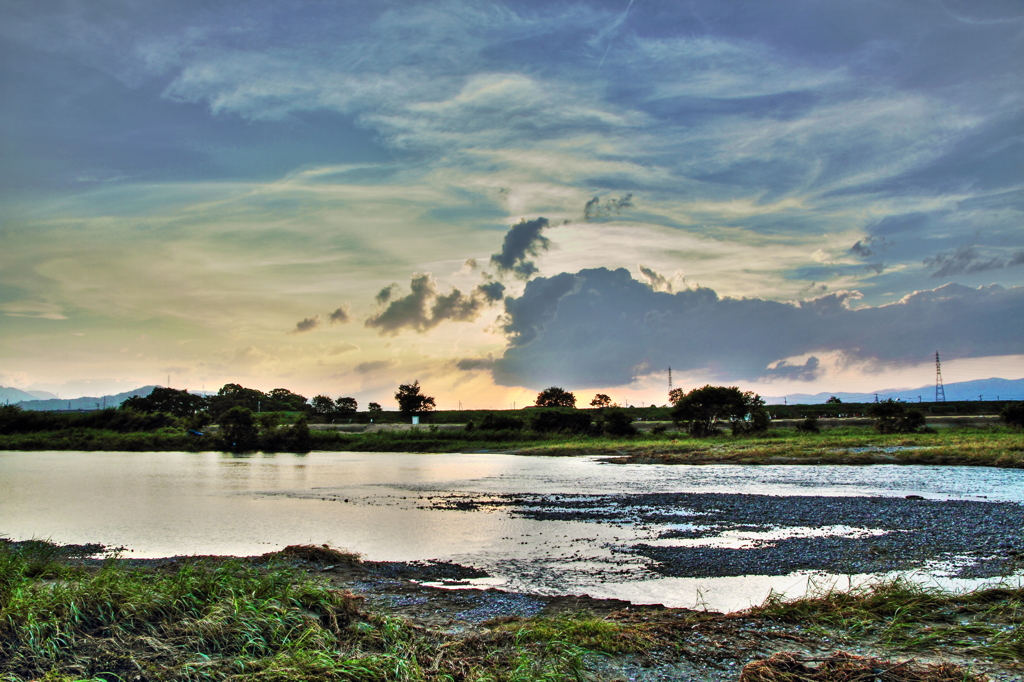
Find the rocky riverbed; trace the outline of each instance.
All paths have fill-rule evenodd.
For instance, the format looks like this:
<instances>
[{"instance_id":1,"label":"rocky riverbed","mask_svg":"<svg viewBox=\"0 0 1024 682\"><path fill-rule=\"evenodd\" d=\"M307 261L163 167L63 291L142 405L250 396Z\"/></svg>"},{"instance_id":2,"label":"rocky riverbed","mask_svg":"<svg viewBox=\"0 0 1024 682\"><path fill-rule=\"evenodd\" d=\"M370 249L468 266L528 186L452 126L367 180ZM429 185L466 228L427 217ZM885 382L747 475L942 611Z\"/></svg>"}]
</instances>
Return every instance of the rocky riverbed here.
<instances>
[{"instance_id":1,"label":"rocky riverbed","mask_svg":"<svg viewBox=\"0 0 1024 682\"><path fill-rule=\"evenodd\" d=\"M580 521L599 524L645 526L655 529L656 540L612 548L623 555L638 555L649 559L648 569L662 575L676 577L707 577L753 575L784 575L800 571L818 571L841 575L880 573L939 567L947 575L960 578L984 578L1014 574L1024 567L1024 505L1006 502L880 497L783 496L715 493L654 493L603 495L450 495L430 500L432 507L482 513L504 509L510 513L537 520Z\"/></svg>"}]
</instances>

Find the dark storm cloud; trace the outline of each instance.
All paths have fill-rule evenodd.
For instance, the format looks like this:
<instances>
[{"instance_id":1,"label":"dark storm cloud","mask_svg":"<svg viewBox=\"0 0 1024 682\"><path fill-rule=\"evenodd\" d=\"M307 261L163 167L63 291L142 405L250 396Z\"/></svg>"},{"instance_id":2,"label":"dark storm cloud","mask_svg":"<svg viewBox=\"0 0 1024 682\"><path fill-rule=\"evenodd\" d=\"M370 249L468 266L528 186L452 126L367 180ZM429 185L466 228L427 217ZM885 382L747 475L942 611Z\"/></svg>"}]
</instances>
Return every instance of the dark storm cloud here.
<instances>
[{"instance_id":1,"label":"dark storm cloud","mask_svg":"<svg viewBox=\"0 0 1024 682\"><path fill-rule=\"evenodd\" d=\"M550 242L542 233L543 229L549 226L549 222L545 217L541 217L528 221L524 219L515 225L506 233L500 253L492 255L490 262L496 266L501 273L510 272L523 279L527 279L537 271L535 264L527 260L527 256L537 256L543 251L548 249Z\"/></svg>"},{"instance_id":2,"label":"dark storm cloud","mask_svg":"<svg viewBox=\"0 0 1024 682\"><path fill-rule=\"evenodd\" d=\"M350 321L349 305L346 305L338 308L329 315L329 322L332 324L343 324Z\"/></svg>"},{"instance_id":3,"label":"dark storm cloud","mask_svg":"<svg viewBox=\"0 0 1024 682\"><path fill-rule=\"evenodd\" d=\"M975 289L954 284L911 294L894 304L854 309L850 304L860 296L854 292L836 292L796 304L752 298L721 298L711 289L695 288L673 294L655 291L632 278L628 271L599 268L531 280L520 298L507 298L503 330L511 344L493 368L495 380L504 385L625 385L638 376L670 366L680 371L703 370L720 381L780 377L811 379L820 369L816 360L800 366L779 363L786 358L839 350L850 358L886 362L925 359L937 349L963 358L1024 352L1018 321L1024 318L1024 286L1008 289L995 285Z\"/></svg>"},{"instance_id":4,"label":"dark storm cloud","mask_svg":"<svg viewBox=\"0 0 1024 682\"><path fill-rule=\"evenodd\" d=\"M995 257L987 258L981 256L973 246L961 246L952 254L938 254L923 261L925 265L939 268L932 273L931 278L939 278L962 274L972 274L1024 264L1024 251L1019 251L1013 254L1008 258Z\"/></svg>"},{"instance_id":5,"label":"dark storm cloud","mask_svg":"<svg viewBox=\"0 0 1024 682\"><path fill-rule=\"evenodd\" d=\"M414 275L410 283L410 292L406 297L396 298L397 285L386 288L377 297L377 301L382 304L388 303L380 312L366 320L365 327L378 329L381 334L395 335L404 329L424 332L446 321L474 321L486 306L501 299L504 289L502 283L494 282L476 286L469 295L454 287L447 295L439 293L436 283L429 273Z\"/></svg>"},{"instance_id":6,"label":"dark storm cloud","mask_svg":"<svg viewBox=\"0 0 1024 682\"><path fill-rule=\"evenodd\" d=\"M304 318L297 323L295 329L290 333L297 334L312 331L321 326L321 322L320 315L316 315L309 318Z\"/></svg>"}]
</instances>

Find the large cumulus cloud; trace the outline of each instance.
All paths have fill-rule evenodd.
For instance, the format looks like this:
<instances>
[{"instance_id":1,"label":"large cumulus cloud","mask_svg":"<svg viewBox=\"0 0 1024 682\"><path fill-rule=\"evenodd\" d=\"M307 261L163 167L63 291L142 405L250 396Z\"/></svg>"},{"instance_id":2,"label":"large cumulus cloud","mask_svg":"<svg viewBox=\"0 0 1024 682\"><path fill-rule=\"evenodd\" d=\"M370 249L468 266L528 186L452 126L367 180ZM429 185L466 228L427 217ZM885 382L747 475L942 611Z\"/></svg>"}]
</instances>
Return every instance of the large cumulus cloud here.
<instances>
[{"instance_id":1,"label":"large cumulus cloud","mask_svg":"<svg viewBox=\"0 0 1024 682\"><path fill-rule=\"evenodd\" d=\"M1024 318L1024 287L1005 288L995 285L975 289L955 284L911 294L894 304L855 308L856 292L839 292L795 304L754 298L723 298L711 289L700 287L674 293L658 292L632 278L628 270L599 268L531 280L520 298L507 297L504 330L511 344L492 367L496 381L504 385L623 385L644 374L671 366L682 371L703 370L719 381L780 377L811 379L819 373L817 357L797 366L780 363L784 358L838 350L850 357L883 362L922 359L939 350L951 356L968 357L1010 354L1024 351L1018 322Z\"/></svg>"}]
</instances>

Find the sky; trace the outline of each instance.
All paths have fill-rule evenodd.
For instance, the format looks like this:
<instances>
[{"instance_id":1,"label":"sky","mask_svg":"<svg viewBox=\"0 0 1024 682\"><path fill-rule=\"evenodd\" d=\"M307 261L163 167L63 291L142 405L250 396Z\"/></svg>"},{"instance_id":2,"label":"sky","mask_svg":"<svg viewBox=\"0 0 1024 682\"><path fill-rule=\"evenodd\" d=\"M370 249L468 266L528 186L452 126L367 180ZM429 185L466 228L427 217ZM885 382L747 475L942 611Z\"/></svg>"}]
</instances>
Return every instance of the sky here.
<instances>
[{"instance_id":1,"label":"sky","mask_svg":"<svg viewBox=\"0 0 1024 682\"><path fill-rule=\"evenodd\" d=\"M674 387L732 384L765 395L918 387L935 381L935 352L940 352L945 382L1024 375L1024 6L1017 0L731 2L727 0L471 2L0 0L0 384L72 397L116 392L150 384L211 391L226 383L377 402L393 410L396 386L416 380L442 409L522 407L553 384L575 392L582 406L598 391L623 404L665 404L670 366Z\"/></svg>"}]
</instances>

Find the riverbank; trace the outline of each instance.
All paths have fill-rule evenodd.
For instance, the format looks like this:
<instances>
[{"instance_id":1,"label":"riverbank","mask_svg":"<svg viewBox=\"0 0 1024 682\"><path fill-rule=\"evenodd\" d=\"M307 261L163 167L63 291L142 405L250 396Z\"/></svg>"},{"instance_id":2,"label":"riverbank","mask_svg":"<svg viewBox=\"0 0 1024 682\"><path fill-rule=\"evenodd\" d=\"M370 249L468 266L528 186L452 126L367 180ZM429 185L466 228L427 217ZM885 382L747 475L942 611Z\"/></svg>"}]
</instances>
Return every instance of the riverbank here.
<instances>
[{"instance_id":1,"label":"riverbank","mask_svg":"<svg viewBox=\"0 0 1024 682\"><path fill-rule=\"evenodd\" d=\"M609 462L651 464L930 464L1024 468L1024 432L999 425L954 425L911 434L880 434L868 426L842 426L811 433L789 428L773 429L763 434L723 435L710 438L696 438L677 432L656 433L644 430L633 436L619 437L533 433L529 431L467 431L456 426L409 428L385 428L355 432L321 429L311 430L308 446L313 451L450 453L495 452L526 455L559 456L607 455ZM200 452L220 449L214 435L197 436L175 431L120 433L99 430L77 429L72 431L0 435L0 450L39 451L169 451Z\"/></svg>"},{"instance_id":2,"label":"riverbank","mask_svg":"<svg viewBox=\"0 0 1024 682\"><path fill-rule=\"evenodd\" d=\"M490 590L455 590L424 586L425 581L446 581L450 586L475 573L453 564L365 562L353 555L323 547L296 547L254 558L175 558L159 560L93 559L97 546L61 548L42 542L0 543L0 675L9 680L47 679L162 680L201 679L264 680L639 680L688 679L703 682L737 680L744 666L788 650L812 665L839 650L901 664L904 671L922 670L904 662L911 657L922 663L948 662L960 668L931 669L932 677L890 676L885 680L970 680L983 672L998 680L1019 679L1024 656L1024 592L1018 589L992 589L956 596L895 581L845 592L832 591L792 601L769 599L763 606L732 614L632 605L621 601L566 597L543 597Z\"/></svg>"}]
</instances>

